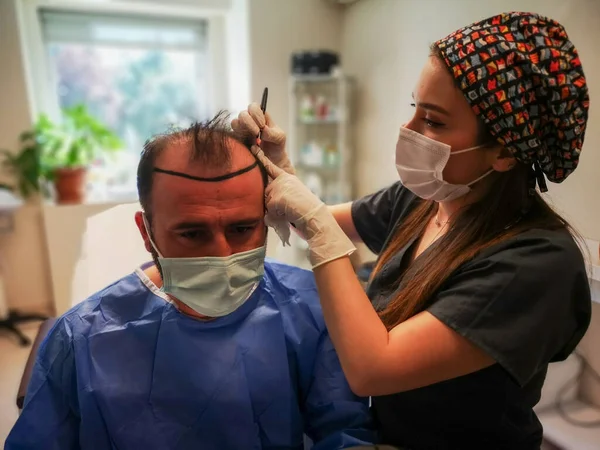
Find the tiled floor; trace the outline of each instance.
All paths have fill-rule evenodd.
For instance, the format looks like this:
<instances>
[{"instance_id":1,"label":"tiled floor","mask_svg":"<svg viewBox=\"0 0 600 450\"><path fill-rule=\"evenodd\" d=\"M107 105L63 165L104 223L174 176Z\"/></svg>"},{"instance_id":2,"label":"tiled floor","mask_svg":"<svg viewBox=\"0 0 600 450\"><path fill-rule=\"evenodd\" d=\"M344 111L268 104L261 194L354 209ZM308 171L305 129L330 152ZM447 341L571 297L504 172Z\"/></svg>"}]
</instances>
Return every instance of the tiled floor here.
<instances>
[{"instance_id":1,"label":"tiled floor","mask_svg":"<svg viewBox=\"0 0 600 450\"><path fill-rule=\"evenodd\" d=\"M13 336L3 331L0 331L0 448L4 448L4 444L7 436L18 416L18 410L16 406L16 396L23 370L30 351L30 347L21 347ZM33 322L31 323L22 325L20 328L30 339L34 339L40 324L39 322Z\"/></svg>"}]
</instances>

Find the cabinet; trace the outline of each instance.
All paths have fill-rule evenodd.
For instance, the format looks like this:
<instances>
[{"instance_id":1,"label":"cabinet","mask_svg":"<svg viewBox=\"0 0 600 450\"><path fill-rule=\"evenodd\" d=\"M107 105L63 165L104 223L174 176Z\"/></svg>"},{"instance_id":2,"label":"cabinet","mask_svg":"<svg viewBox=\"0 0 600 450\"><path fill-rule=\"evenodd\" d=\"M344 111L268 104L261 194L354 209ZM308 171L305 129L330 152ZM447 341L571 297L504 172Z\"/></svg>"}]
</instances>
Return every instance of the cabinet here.
<instances>
[{"instance_id":1,"label":"cabinet","mask_svg":"<svg viewBox=\"0 0 600 450\"><path fill-rule=\"evenodd\" d=\"M289 115L291 122L288 129L288 150L298 176L309 188L327 204L336 204L351 201L355 190L353 159L353 150L351 136L352 111L351 104L354 82L352 78L340 73L330 75L292 75L290 79ZM292 247L296 249L295 263L305 266L306 243L294 236L291 241Z\"/></svg>"}]
</instances>

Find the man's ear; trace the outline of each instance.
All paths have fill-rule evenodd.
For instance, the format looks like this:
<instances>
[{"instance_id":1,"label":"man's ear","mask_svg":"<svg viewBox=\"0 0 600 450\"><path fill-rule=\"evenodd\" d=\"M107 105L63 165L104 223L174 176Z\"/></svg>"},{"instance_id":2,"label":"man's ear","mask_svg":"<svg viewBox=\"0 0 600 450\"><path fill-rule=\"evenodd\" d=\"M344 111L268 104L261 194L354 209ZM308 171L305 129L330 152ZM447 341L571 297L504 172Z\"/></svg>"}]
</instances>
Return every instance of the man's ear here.
<instances>
[{"instance_id":1,"label":"man's ear","mask_svg":"<svg viewBox=\"0 0 600 450\"><path fill-rule=\"evenodd\" d=\"M143 216L143 212L139 211L135 213L135 220L136 224L144 242L145 247L148 252L152 253L152 247L149 236L144 223Z\"/></svg>"},{"instance_id":2,"label":"man's ear","mask_svg":"<svg viewBox=\"0 0 600 450\"><path fill-rule=\"evenodd\" d=\"M493 169L498 172L506 172L513 169L517 162L513 155L505 148L500 148L492 165Z\"/></svg>"}]
</instances>

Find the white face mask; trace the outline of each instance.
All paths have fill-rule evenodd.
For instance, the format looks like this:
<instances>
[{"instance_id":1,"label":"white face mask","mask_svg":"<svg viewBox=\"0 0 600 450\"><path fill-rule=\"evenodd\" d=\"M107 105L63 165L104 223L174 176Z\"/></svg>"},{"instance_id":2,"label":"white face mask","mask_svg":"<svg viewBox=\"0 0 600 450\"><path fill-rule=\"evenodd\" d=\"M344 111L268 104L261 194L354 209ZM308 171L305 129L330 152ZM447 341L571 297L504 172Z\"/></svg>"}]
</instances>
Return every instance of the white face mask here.
<instances>
[{"instance_id":1,"label":"white face mask","mask_svg":"<svg viewBox=\"0 0 600 450\"><path fill-rule=\"evenodd\" d=\"M472 151L484 147L485 144L451 153L451 146L434 140L412 130L401 127L396 149L396 166L402 184L416 195L424 199L440 202L449 201L459 198L470 192L471 186L493 172L493 168L467 185L451 184L443 180L443 170L451 156Z\"/></svg>"},{"instance_id":2,"label":"white face mask","mask_svg":"<svg viewBox=\"0 0 600 450\"><path fill-rule=\"evenodd\" d=\"M151 243L158 255L163 278L163 291L179 300L200 314L209 317L219 317L227 315L239 308L248 300L257 284L264 276L264 262L266 254L266 246L224 257L164 258L150 236L150 229L144 215L144 223Z\"/></svg>"}]
</instances>

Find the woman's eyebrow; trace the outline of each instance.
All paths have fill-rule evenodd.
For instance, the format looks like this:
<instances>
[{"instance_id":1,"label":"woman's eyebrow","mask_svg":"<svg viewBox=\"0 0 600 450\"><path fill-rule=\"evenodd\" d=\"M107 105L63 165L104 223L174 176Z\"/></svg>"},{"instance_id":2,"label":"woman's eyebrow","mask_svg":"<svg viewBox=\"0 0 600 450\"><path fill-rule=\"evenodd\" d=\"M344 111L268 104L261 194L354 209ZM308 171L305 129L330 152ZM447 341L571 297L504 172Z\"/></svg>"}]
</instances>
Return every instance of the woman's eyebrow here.
<instances>
[{"instance_id":1,"label":"woman's eyebrow","mask_svg":"<svg viewBox=\"0 0 600 450\"><path fill-rule=\"evenodd\" d=\"M440 106L439 105L427 102L416 102L417 106L424 109L429 110L435 111L448 116L450 115L449 111ZM414 93L412 93L412 97L414 101Z\"/></svg>"}]
</instances>

